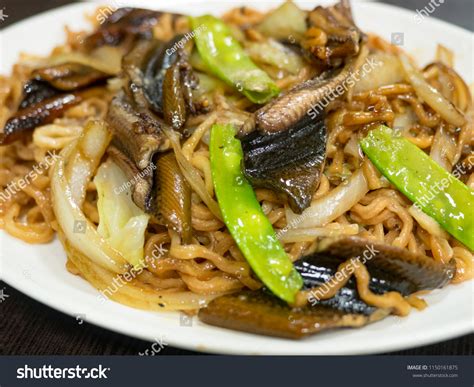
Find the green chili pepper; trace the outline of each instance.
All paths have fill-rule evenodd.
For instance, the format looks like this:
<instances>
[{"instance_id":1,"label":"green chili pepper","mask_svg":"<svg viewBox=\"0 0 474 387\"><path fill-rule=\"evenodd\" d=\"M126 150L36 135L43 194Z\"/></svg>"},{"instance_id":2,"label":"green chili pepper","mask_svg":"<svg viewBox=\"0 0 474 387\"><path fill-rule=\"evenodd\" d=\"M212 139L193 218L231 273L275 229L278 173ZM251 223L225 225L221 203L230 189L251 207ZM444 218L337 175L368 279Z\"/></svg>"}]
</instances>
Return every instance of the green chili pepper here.
<instances>
[{"instance_id":1,"label":"green chili pepper","mask_svg":"<svg viewBox=\"0 0 474 387\"><path fill-rule=\"evenodd\" d=\"M452 174L447 172L425 153L406 139L396 134L388 127L382 125L371 131L361 142L362 149L368 157L382 174L424 212L436 220L445 230L472 250L474 246L474 191L465 185Z\"/></svg>"},{"instance_id":2,"label":"green chili pepper","mask_svg":"<svg viewBox=\"0 0 474 387\"><path fill-rule=\"evenodd\" d=\"M211 130L210 149L210 154L212 177L217 198L224 221L233 238L246 259L260 280L278 297L290 303L294 301L295 295L302 286L303 282L301 277L294 267L279 241L270 222L264 214L252 188L250 184L245 178L241 170L242 152L240 141L235 138L235 128L231 125L213 125Z\"/></svg>"},{"instance_id":3,"label":"green chili pepper","mask_svg":"<svg viewBox=\"0 0 474 387\"><path fill-rule=\"evenodd\" d=\"M268 102L270 99L279 94L279 88L266 73L255 65L255 64L245 52L236 39L234 39L228 26L219 19L209 15L205 15L200 17L190 18L192 27L194 32L194 38L201 58L209 70L221 79L237 89L242 93L250 100L255 103L262 104Z\"/></svg>"}]
</instances>

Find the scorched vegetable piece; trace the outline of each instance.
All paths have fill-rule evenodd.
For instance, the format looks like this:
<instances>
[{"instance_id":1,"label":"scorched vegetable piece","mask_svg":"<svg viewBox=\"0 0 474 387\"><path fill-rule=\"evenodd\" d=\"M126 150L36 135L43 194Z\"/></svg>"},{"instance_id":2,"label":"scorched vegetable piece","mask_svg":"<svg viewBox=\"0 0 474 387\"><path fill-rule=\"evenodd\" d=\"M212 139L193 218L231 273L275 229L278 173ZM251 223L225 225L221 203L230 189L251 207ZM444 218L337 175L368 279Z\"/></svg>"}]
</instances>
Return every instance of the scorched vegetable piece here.
<instances>
[{"instance_id":1,"label":"scorched vegetable piece","mask_svg":"<svg viewBox=\"0 0 474 387\"><path fill-rule=\"evenodd\" d=\"M362 149L383 175L422 210L433 218L448 232L471 249L474 249L474 192L451 174L444 169L420 149L404 138L396 135L390 128L381 125L376 129L372 130L361 142Z\"/></svg>"},{"instance_id":2,"label":"scorched vegetable piece","mask_svg":"<svg viewBox=\"0 0 474 387\"><path fill-rule=\"evenodd\" d=\"M232 125L214 125L211 130L210 153L212 175L215 191L225 224L245 257L254 271L261 280L276 296L288 302L293 302L296 294L302 285L301 277L295 270L292 263L277 238L271 224L264 214L252 188L245 178L241 170L242 152L240 142L235 137L235 131Z\"/></svg>"},{"instance_id":3,"label":"scorched vegetable piece","mask_svg":"<svg viewBox=\"0 0 474 387\"><path fill-rule=\"evenodd\" d=\"M209 15L199 17L191 18L192 28L196 31L195 38L196 45L200 55L210 71L226 82L239 90L250 100L255 103L262 104L267 102L279 93L278 87L265 72L256 66L237 41L233 38L230 30L221 20Z\"/></svg>"}]
</instances>

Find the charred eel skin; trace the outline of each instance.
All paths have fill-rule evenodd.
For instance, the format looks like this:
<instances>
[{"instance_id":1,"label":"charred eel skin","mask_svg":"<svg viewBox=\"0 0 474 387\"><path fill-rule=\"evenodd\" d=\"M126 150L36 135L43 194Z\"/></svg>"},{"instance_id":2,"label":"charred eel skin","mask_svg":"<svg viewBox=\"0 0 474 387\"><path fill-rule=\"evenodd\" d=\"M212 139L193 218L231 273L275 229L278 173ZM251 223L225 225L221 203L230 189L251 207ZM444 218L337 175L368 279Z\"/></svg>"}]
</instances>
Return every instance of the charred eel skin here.
<instances>
[{"instance_id":1,"label":"charred eel skin","mask_svg":"<svg viewBox=\"0 0 474 387\"><path fill-rule=\"evenodd\" d=\"M325 117L322 113L314 120L307 119L301 121L290 129L272 134L263 134L258 131L252 132L241 139L244 157L243 162L243 170L245 175L254 186L268 188L287 196L291 209L296 213L300 213L310 205L313 194L318 188L326 155L327 131L325 124Z\"/></svg>"},{"instance_id":2,"label":"charred eel skin","mask_svg":"<svg viewBox=\"0 0 474 387\"><path fill-rule=\"evenodd\" d=\"M381 319L390 314L390 310L376 308L365 303L358 295L355 281L352 277L334 297L302 307L292 307L269 293L266 289L255 291L246 290L214 299L207 307L200 310L199 317L203 322L213 325L253 333L295 339L299 339L328 329L346 327L359 327ZM372 292L380 294L390 291L397 291L405 296L421 290L429 290L441 287L447 284L455 272L454 259L445 265L437 262L427 256L411 253L407 250L374 242L357 237L347 237L328 243L322 250L302 258L295 263L295 267L304 280L304 289L310 289L324 284L336 273L339 264L351 258L358 259L365 264L371 276L369 287Z\"/></svg>"}]
</instances>

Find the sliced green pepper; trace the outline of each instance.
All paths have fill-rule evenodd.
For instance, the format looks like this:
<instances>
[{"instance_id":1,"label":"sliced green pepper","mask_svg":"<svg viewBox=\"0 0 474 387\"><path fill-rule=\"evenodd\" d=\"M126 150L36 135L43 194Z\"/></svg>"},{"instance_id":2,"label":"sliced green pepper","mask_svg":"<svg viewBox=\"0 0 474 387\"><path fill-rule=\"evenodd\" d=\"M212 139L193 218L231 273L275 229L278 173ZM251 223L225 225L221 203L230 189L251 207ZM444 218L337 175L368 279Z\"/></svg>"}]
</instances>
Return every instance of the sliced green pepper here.
<instances>
[{"instance_id":1,"label":"sliced green pepper","mask_svg":"<svg viewBox=\"0 0 474 387\"><path fill-rule=\"evenodd\" d=\"M270 99L279 94L279 89L269 76L255 64L245 52L238 42L232 36L230 29L221 20L210 15L205 15L200 17L190 18L194 34L196 45L201 58L209 70L221 79L235 88L245 95L248 99L255 103L262 104L268 102Z\"/></svg>"},{"instance_id":2,"label":"sliced green pepper","mask_svg":"<svg viewBox=\"0 0 474 387\"><path fill-rule=\"evenodd\" d=\"M397 135L388 127L382 125L371 131L361 142L361 146L364 152L382 174L424 212L436 220L445 230L472 250L474 246L474 192L454 176L446 171L425 153L406 139Z\"/></svg>"},{"instance_id":3,"label":"sliced green pepper","mask_svg":"<svg viewBox=\"0 0 474 387\"><path fill-rule=\"evenodd\" d=\"M263 212L260 205L250 184L245 178L241 170L242 152L240 141L235 138L235 128L231 125L214 125L211 130L210 149L210 154L212 177L217 198L224 221L233 238L246 259L258 277L276 296L290 303L294 301L295 295L302 286L303 282L301 277L294 267L291 261L278 240L271 224Z\"/></svg>"}]
</instances>

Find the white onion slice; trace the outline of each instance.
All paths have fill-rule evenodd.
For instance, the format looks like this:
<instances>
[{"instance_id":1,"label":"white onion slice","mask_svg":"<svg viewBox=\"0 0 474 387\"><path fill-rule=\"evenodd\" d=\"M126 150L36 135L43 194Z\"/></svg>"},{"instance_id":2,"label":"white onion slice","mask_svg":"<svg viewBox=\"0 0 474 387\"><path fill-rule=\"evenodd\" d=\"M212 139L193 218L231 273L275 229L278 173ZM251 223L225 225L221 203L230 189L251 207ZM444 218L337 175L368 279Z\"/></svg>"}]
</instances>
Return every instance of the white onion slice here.
<instances>
[{"instance_id":1,"label":"white onion slice","mask_svg":"<svg viewBox=\"0 0 474 387\"><path fill-rule=\"evenodd\" d=\"M437 130L431 148L430 153L430 157L435 161L448 172L451 172L452 168L452 162L449 160L453 160L456 154L457 146L456 148L456 143L443 127L442 127Z\"/></svg>"},{"instance_id":2,"label":"white onion slice","mask_svg":"<svg viewBox=\"0 0 474 387\"><path fill-rule=\"evenodd\" d=\"M346 225L338 224L330 224L334 227L329 227L330 225L323 227L308 228L292 229L277 234L280 242L285 243L310 242L314 240L319 237L336 237L354 235L358 234L359 230L359 226L356 224L350 224Z\"/></svg>"},{"instance_id":3,"label":"white onion slice","mask_svg":"<svg viewBox=\"0 0 474 387\"><path fill-rule=\"evenodd\" d=\"M371 69L367 71L362 72L360 79L356 83L353 89L354 93L360 93L370 91L386 85L395 84L403 81L403 72L400 63L395 55L379 52L370 54L365 61L371 64Z\"/></svg>"},{"instance_id":4,"label":"white onion slice","mask_svg":"<svg viewBox=\"0 0 474 387\"><path fill-rule=\"evenodd\" d=\"M435 88L428 83L423 76L410 62L409 58L405 55L401 53L399 57L403 69L408 80L415 90L417 95L446 121L451 124L459 127L464 125L466 121L462 114Z\"/></svg>"},{"instance_id":5,"label":"white onion slice","mask_svg":"<svg viewBox=\"0 0 474 387\"><path fill-rule=\"evenodd\" d=\"M100 236L92 222L88 220L81 209L80 200L93 172L104 153L110 139L107 129L103 123L95 122L87 125L79 139L68 145L60 154L51 172L51 185L53 208L58 222L67 239L68 243L98 265L116 273L125 273L129 268L128 263L120 253L109 245L105 239ZM70 181L74 181L74 186L71 186ZM90 176L85 180L84 175Z\"/></svg>"},{"instance_id":6,"label":"white onion slice","mask_svg":"<svg viewBox=\"0 0 474 387\"><path fill-rule=\"evenodd\" d=\"M416 206L412 205L408 210L408 211L418 223L420 226L431 234L444 239L449 239L448 233L442 229L438 222L437 222L431 217L425 213Z\"/></svg>"},{"instance_id":7,"label":"white onion slice","mask_svg":"<svg viewBox=\"0 0 474 387\"><path fill-rule=\"evenodd\" d=\"M402 135L407 135L412 126L414 126L417 122L417 117L415 113L411 107L406 107L404 111L399 113L396 113L393 122L393 126L392 124L393 129L398 131Z\"/></svg>"},{"instance_id":8,"label":"white onion slice","mask_svg":"<svg viewBox=\"0 0 474 387\"><path fill-rule=\"evenodd\" d=\"M211 197L201 176L194 166L188 161L183 153L175 132L165 129L163 130L169 139L174 151L177 162L184 177L191 187L206 205L216 218L222 221L222 217L218 203Z\"/></svg>"},{"instance_id":9,"label":"white onion slice","mask_svg":"<svg viewBox=\"0 0 474 387\"><path fill-rule=\"evenodd\" d=\"M41 66L50 66L59 65L67 63L75 63L91 67L97 70L110 75L118 75L121 70L121 62L123 54L118 47L104 46L95 50L90 54L87 55L79 52L60 53L49 58Z\"/></svg>"},{"instance_id":10,"label":"white onion slice","mask_svg":"<svg viewBox=\"0 0 474 387\"><path fill-rule=\"evenodd\" d=\"M351 208L360 201L360 200L369 190L366 179L361 169L358 169L351 177L346 184L341 184L322 198L312 202L311 206L305 210L301 215L296 214L289 209L286 210L287 227L290 229L302 228L321 227L336 219Z\"/></svg>"},{"instance_id":11,"label":"white onion slice","mask_svg":"<svg viewBox=\"0 0 474 387\"><path fill-rule=\"evenodd\" d=\"M364 156L363 152L359 144L358 138L356 136L352 136L346 144L344 148L344 153L349 155L357 159L362 160Z\"/></svg>"}]
</instances>

